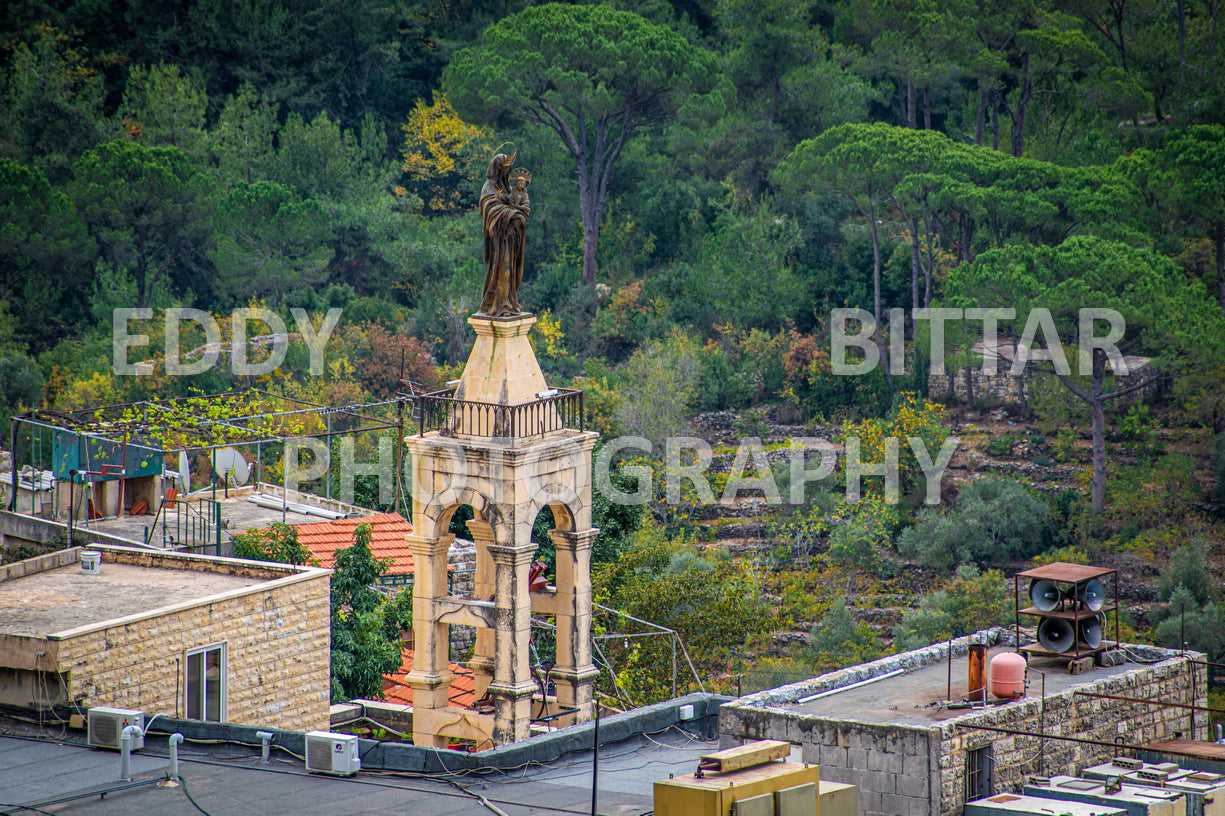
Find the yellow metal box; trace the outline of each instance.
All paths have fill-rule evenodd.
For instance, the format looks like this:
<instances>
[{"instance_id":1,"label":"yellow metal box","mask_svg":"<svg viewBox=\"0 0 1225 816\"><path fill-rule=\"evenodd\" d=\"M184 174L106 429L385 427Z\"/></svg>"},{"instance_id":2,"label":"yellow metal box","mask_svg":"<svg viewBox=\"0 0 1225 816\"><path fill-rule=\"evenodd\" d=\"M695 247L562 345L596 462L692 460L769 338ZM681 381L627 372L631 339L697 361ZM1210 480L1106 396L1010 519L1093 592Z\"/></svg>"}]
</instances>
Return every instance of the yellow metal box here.
<instances>
[{"instance_id":1,"label":"yellow metal box","mask_svg":"<svg viewBox=\"0 0 1225 816\"><path fill-rule=\"evenodd\" d=\"M818 812L821 816L857 816L857 794L855 785L838 783L827 781L819 781Z\"/></svg>"},{"instance_id":2,"label":"yellow metal box","mask_svg":"<svg viewBox=\"0 0 1225 816\"><path fill-rule=\"evenodd\" d=\"M701 779L692 774L654 783L654 800L655 816L729 816L734 801L777 791L806 783L819 784L819 766L787 762L771 762L726 773L706 773Z\"/></svg>"}]
</instances>

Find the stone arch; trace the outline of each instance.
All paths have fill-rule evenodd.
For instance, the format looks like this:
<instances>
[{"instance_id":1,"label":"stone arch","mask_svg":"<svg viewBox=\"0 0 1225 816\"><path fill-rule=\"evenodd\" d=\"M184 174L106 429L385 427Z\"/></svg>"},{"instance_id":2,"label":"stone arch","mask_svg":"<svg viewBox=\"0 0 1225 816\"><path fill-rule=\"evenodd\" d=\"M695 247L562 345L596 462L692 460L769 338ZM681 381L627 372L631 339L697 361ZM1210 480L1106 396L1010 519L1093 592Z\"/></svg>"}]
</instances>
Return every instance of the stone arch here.
<instances>
[{"instance_id":1,"label":"stone arch","mask_svg":"<svg viewBox=\"0 0 1225 816\"><path fill-rule=\"evenodd\" d=\"M555 523L555 530L572 532L576 530L577 510L579 503L578 497L572 493L561 496L541 490L529 502L527 515L528 523L532 524L541 511L547 506L552 511Z\"/></svg>"},{"instance_id":2,"label":"stone arch","mask_svg":"<svg viewBox=\"0 0 1225 816\"><path fill-rule=\"evenodd\" d=\"M561 531L573 532L575 528L575 524L574 515L568 504L560 501L550 501L544 504L549 507L552 512L555 524L554 529Z\"/></svg>"},{"instance_id":3,"label":"stone arch","mask_svg":"<svg viewBox=\"0 0 1225 816\"><path fill-rule=\"evenodd\" d=\"M488 522L491 503L485 495L470 488L462 488L443 499L441 497L424 510L424 515L433 522L433 531L429 534L440 537L447 535L452 516L461 505L468 505L472 507L475 519Z\"/></svg>"}]
</instances>

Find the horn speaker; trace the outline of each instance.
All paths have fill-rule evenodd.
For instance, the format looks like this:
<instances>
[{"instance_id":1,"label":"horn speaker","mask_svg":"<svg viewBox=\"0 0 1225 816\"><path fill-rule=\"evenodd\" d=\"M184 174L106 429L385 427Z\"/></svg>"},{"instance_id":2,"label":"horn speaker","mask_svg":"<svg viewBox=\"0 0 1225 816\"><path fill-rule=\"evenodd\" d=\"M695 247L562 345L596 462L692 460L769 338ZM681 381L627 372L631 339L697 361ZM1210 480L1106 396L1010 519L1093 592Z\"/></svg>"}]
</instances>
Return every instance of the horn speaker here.
<instances>
[{"instance_id":1,"label":"horn speaker","mask_svg":"<svg viewBox=\"0 0 1225 816\"><path fill-rule=\"evenodd\" d=\"M1101 645L1102 639L1102 616L1095 616L1078 622L1079 634L1080 639L1089 647L1095 649Z\"/></svg>"},{"instance_id":2,"label":"horn speaker","mask_svg":"<svg viewBox=\"0 0 1225 816\"><path fill-rule=\"evenodd\" d=\"M1075 631L1073 625L1067 621L1057 618L1048 618L1041 621L1037 630L1038 639L1043 648L1053 653L1063 653L1072 647L1075 642Z\"/></svg>"},{"instance_id":3,"label":"horn speaker","mask_svg":"<svg viewBox=\"0 0 1225 816\"><path fill-rule=\"evenodd\" d=\"M1031 583L1029 591L1031 602L1039 611L1047 612L1055 609L1063 597L1058 587L1054 582L1047 580L1036 580Z\"/></svg>"},{"instance_id":4,"label":"horn speaker","mask_svg":"<svg viewBox=\"0 0 1225 816\"><path fill-rule=\"evenodd\" d=\"M1105 590L1100 580L1096 579L1091 579L1079 587L1077 593L1079 602L1086 608L1092 611L1097 611L1101 609L1104 604L1105 596Z\"/></svg>"}]
</instances>

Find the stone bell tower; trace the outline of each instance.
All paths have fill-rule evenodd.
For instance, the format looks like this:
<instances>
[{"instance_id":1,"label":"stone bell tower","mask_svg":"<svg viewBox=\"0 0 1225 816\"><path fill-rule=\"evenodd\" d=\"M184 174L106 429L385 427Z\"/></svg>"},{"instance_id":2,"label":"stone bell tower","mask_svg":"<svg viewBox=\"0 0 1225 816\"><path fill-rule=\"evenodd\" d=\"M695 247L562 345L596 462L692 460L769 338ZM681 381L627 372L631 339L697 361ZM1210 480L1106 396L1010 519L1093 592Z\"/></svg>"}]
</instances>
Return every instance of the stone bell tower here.
<instances>
[{"instance_id":1,"label":"stone bell tower","mask_svg":"<svg viewBox=\"0 0 1225 816\"><path fill-rule=\"evenodd\" d=\"M481 749L528 738L534 718L564 725L591 719L593 682L598 673L591 660L591 613L590 552L598 530L592 527L591 453L597 434L584 429L582 391L549 388L526 336L537 319L529 313L497 318L479 314L468 319L478 335L458 388L415 398L422 432L405 440L412 457L413 533L407 538L415 559L413 620L415 659L408 681L414 698L413 734L416 745L444 746L448 738L471 740ZM447 531L456 508L466 504L475 512L467 527L477 548L473 598L450 595L447 578L448 550L454 536ZM471 709L450 705L449 631L451 623L476 627L475 653L468 665L474 672L478 702L487 696L487 704ZM546 505L557 523L550 533L556 552L555 586L529 591L529 571L538 547L531 540L533 521ZM531 613L556 618L556 664L548 673L556 692L537 682L529 664Z\"/></svg>"}]
</instances>

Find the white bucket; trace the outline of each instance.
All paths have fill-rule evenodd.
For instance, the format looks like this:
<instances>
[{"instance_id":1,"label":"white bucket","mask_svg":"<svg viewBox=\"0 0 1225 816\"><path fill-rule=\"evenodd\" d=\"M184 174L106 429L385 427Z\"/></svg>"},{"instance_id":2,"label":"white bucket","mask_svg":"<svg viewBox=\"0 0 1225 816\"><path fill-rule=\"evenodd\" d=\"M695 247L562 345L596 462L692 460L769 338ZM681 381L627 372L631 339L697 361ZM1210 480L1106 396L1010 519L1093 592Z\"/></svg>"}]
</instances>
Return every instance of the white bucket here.
<instances>
[{"instance_id":1,"label":"white bucket","mask_svg":"<svg viewBox=\"0 0 1225 816\"><path fill-rule=\"evenodd\" d=\"M80 559L82 573L95 575L100 573L100 569L102 554L97 551L86 550L81 552Z\"/></svg>"}]
</instances>

